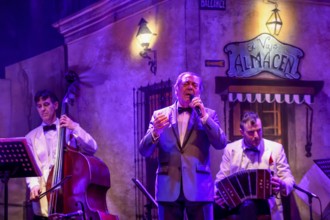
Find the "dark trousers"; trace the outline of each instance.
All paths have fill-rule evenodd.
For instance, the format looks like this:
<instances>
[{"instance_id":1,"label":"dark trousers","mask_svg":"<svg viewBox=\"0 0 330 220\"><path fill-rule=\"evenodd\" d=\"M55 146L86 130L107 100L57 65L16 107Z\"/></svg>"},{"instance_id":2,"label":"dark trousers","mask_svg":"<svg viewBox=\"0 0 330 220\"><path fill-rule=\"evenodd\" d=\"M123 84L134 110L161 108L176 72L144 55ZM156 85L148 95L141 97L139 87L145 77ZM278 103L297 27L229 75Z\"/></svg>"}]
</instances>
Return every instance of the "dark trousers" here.
<instances>
[{"instance_id":1,"label":"dark trousers","mask_svg":"<svg viewBox=\"0 0 330 220\"><path fill-rule=\"evenodd\" d=\"M159 220L187 220L185 219L192 220L213 220L213 202L196 202L182 201L178 200L174 202L158 202L158 210Z\"/></svg>"},{"instance_id":2,"label":"dark trousers","mask_svg":"<svg viewBox=\"0 0 330 220\"><path fill-rule=\"evenodd\" d=\"M248 220L254 220L258 219L259 216L270 216L270 210L269 205L267 200L253 199L249 199L251 200L246 200L238 206L233 209L229 210L230 209L224 209L217 205L215 205L214 210L214 212L215 220L231 219Z\"/></svg>"},{"instance_id":3,"label":"dark trousers","mask_svg":"<svg viewBox=\"0 0 330 220\"><path fill-rule=\"evenodd\" d=\"M46 217L34 215L33 220L48 220L48 217Z\"/></svg>"},{"instance_id":4,"label":"dark trousers","mask_svg":"<svg viewBox=\"0 0 330 220\"><path fill-rule=\"evenodd\" d=\"M182 180L181 182L181 186L179 198L176 201L172 202L164 202L158 201L158 216L159 220L213 220L213 201L211 202L192 202L187 200L184 195L183 191Z\"/></svg>"}]
</instances>

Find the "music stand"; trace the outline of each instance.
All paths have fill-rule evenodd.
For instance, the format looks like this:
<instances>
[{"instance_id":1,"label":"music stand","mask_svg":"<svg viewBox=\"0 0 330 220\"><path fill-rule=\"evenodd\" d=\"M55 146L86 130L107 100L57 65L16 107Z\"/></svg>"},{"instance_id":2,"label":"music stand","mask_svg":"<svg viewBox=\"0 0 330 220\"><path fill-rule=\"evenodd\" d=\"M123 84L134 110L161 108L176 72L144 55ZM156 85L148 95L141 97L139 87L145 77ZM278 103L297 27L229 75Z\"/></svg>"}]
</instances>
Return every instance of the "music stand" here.
<instances>
[{"instance_id":1,"label":"music stand","mask_svg":"<svg viewBox=\"0 0 330 220\"><path fill-rule=\"evenodd\" d=\"M149 193L143 185L138 179L134 178L132 178L132 180L136 185L141 192L145 195L148 200L148 204L146 205L145 205L147 209L147 216L148 220L150 220L152 219L151 214L152 205L153 205L157 208L158 208L158 204L157 203L154 199Z\"/></svg>"},{"instance_id":2,"label":"music stand","mask_svg":"<svg viewBox=\"0 0 330 220\"><path fill-rule=\"evenodd\" d=\"M0 178L4 184L5 191L4 200L4 219L7 220L8 218L8 182L10 178L28 177L37 176L42 176L40 169L37 164L29 146L28 146L26 138L22 137L15 137L13 138L0 138Z\"/></svg>"},{"instance_id":3,"label":"music stand","mask_svg":"<svg viewBox=\"0 0 330 220\"><path fill-rule=\"evenodd\" d=\"M326 159L315 159L314 161L318 166L325 174L330 180L330 158Z\"/></svg>"},{"instance_id":4,"label":"music stand","mask_svg":"<svg viewBox=\"0 0 330 220\"><path fill-rule=\"evenodd\" d=\"M326 158L328 159L317 159L313 160L320 169L324 172L326 176L330 179L330 158ZM311 202L312 204L311 200L312 198L309 194L309 203L311 208ZM311 209L310 207L310 211L311 213ZM312 214L309 215L312 216Z\"/></svg>"}]
</instances>

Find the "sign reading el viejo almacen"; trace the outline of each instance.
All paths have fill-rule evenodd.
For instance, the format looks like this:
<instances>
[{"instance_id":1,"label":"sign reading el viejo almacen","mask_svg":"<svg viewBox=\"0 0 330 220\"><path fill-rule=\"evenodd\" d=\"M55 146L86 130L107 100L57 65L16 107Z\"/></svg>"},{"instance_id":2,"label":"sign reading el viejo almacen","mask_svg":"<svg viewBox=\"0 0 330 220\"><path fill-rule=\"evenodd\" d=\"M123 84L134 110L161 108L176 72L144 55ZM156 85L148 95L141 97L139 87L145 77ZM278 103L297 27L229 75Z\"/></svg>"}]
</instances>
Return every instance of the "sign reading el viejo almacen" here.
<instances>
[{"instance_id":1,"label":"sign reading el viejo almacen","mask_svg":"<svg viewBox=\"0 0 330 220\"><path fill-rule=\"evenodd\" d=\"M300 49L291 45L282 43L271 35L267 34L262 34L249 41L229 43L224 48L224 52L229 56L229 68L226 73L230 77L250 77L258 74L264 71L271 73L282 78L295 79L300 79L301 75L298 71L299 63L300 59L304 56L304 52Z\"/></svg>"}]
</instances>

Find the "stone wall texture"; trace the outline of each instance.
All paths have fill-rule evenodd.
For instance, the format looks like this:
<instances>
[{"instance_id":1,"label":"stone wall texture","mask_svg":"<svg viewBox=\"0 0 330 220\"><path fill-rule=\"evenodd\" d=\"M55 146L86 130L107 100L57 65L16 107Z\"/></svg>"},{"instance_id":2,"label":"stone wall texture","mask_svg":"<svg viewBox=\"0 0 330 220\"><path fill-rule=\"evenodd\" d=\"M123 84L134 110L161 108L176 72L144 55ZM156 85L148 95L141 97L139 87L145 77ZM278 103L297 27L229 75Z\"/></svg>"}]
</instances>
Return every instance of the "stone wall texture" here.
<instances>
[{"instance_id":1,"label":"stone wall texture","mask_svg":"<svg viewBox=\"0 0 330 220\"><path fill-rule=\"evenodd\" d=\"M135 219L135 187L131 180L134 175L134 128L133 89L169 79L174 81L179 73L189 70L200 74L204 81L205 89L202 96L205 105L216 110L222 123L224 119L222 98L215 92L215 76L226 76L228 61L223 49L227 43L249 40L267 31L265 24L274 6L262 0L226 0L226 10L199 10L199 1L181 0L161 0L155 1L127 0L125 1L102 1L88 9L59 22L55 25L66 38L66 45L6 67L6 79L0 81L2 104L0 108L0 115L2 122L0 126L0 137L24 136L27 132L41 123L32 100L34 94L38 89L47 88L54 90L59 97L63 97L66 87L64 76L67 66L78 73L80 80L80 91L70 111L74 119L78 122L97 140L99 147L96 155L106 163L111 173L111 187L107 194L108 209L122 220ZM302 105L294 105L291 109L289 125L289 147L288 158L297 184L314 163L313 159L330 158L329 143L327 133L330 129L330 101L329 97L330 91L329 49L330 35L330 7L329 3L320 1L291 0L279 1L278 5L283 23L282 31L276 38L282 42L296 46L303 50L305 54L300 65L301 80L321 80L325 82L322 91L316 96L312 107L314 111L312 143L312 158L305 157L305 119L306 107ZM149 28L156 34L150 46L157 51L157 75L151 73L146 59L142 59L139 55L140 48L135 37L141 17L147 20ZM22 204L25 199L25 185L23 179L11 179L10 184L10 202ZM216 174L221 159L222 151L212 150L212 173ZM309 213L308 206L295 196L301 219L308 219ZM22 219L24 215L22 207L10 207L10 219ZM205 67L205 60L225 60L225 67ZM261 78L274 78L270 74L264 73ZM315 218L320 217L315 212Z\"/></svg>"}]
</instances>

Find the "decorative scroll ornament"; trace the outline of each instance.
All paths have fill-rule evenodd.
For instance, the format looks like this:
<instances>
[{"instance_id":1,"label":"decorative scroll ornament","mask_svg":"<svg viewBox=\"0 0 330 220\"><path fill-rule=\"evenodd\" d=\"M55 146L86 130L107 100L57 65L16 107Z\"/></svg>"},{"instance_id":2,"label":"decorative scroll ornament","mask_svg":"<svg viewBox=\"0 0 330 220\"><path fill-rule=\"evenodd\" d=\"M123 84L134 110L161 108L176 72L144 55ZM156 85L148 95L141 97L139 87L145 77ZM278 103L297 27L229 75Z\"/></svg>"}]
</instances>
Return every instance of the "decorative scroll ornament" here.
<instances>
[{"instance_id":1,"label":"decorative scroll ornament","mask_svg":"<svg viewBox=\"0 0 330 220\"><path fill-rule=\"evenodd\" d=\"M271 35L264 33L249 41L241 42L236 42L228 44L224 47L224 52L228 54L229 66L226 74L230 77L251 77L263 72L268 72L282 78L293 79L300 79L301 75L298 71L299 63L300 59L304 56L304 52L300 49L291 45L286 44L279 41Z\"/></svg>"}]
</instances>

